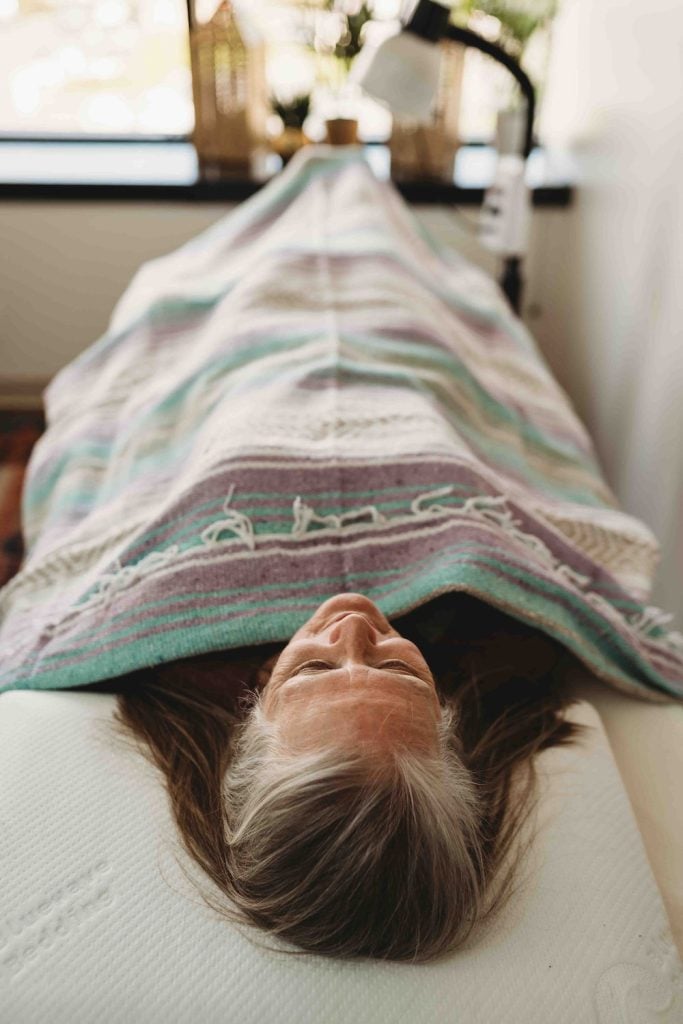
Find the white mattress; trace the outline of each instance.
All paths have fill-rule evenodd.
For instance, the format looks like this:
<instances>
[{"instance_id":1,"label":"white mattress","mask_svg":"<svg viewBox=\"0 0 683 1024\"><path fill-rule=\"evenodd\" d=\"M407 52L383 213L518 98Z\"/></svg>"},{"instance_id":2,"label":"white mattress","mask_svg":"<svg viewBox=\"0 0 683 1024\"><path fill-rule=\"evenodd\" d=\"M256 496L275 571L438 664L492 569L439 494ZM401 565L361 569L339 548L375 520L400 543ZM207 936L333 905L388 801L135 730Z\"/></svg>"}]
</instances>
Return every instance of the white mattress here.
<instances>
[{"instance_id":1,"label":"white mattress","mask_svg":"<svg viewBox=\"0 0 683 1024\"><path fill-rule=\"evenodd\" d=\"M602 683L577 664L567 675L567 683L576 699L589 701L598 711L643 839L646 851L665 905L679 953L683 955L683 785L683 704L676 702L663 704L634 699Z\"/></svg>"},{"instance_id":2,"label":"white mattress","mask_svg":"<svg viewBox=\"0 0 683 1024\"><path fill-rule=\"evenodd\" d=\"M570 715L593 725L585 744L543 752L538 761L542 774L537 836L524 884L485 940L439 964L417 966L372 963L352 964L316 958L295 959L263 951L205 907L175 860L189 864L177 845L174 826L156 772L140 755L113 741L108 729L115 698L103 694L13 691L0 698L0 1021L4 1024L79 1024L83 1022L161 1024L272 1024L401 1024L545 1024L680 1023L683 1019L683 973L657 884L598 714L587 702L574 704Z\"/></svg>"}]
</instances>

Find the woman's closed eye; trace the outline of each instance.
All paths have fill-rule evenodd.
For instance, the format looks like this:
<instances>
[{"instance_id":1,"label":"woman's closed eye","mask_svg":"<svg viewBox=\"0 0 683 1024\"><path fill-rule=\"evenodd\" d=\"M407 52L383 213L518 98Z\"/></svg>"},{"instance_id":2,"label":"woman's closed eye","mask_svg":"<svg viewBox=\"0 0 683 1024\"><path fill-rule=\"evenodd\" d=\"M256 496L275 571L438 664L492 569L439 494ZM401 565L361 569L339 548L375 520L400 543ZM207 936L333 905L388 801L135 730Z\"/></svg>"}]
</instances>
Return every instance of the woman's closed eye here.
<instances>
[{"instance_id":1,"label":"woman's closed eye","mask_svg":"<svg viewBox=\"0 0 683 1024\"><path fill-rule=\"evenodd\" d=\"M295 674L304 670L317 669L328 670L334 668L334 666L326 662L317 660L315 661L310 661L297 666L293 673Z\"/></svg>"},{"instance_id":2,"label":"woman's closed eye","mask_svg":"<svg viewBox=\"0 0 683 1024\"><path fill-rule=\"evenodd\" d=\"M307 670L329 670L335 668L333 664L320 660L314 660L303 663L295 669L295 673ZM387 668L396 667L413 676L420 675L414 668L405 662L396 659L383 662L375 666L377 668Z\"/></svg>"},{"instance_id":3,"label":"woman's closed eye","mask_svg":"<svg viewBox=\"0 0 683 1024\"><path fill-rule=\"evenodd\" d=\"M402 661L396 660L392 660L383 662L376 667L381 668L396 667L405 671L412 675L418 674L414 667Z\"/></svg>"},{"instance_id":4,"label":"woman's closed eye","mask_svg":"<svg viewBox=\"0 0 683 1024\"><path fill-rule=\"evenodd\" d=\"M394 668L401 672L401 674L409 676L414 679L417 678L424 684L431 688L435 685L432 673L426 665L417 665L399 660L392 660L381 663L378 667L383 668Z\"/></svg>"}]
</instances>

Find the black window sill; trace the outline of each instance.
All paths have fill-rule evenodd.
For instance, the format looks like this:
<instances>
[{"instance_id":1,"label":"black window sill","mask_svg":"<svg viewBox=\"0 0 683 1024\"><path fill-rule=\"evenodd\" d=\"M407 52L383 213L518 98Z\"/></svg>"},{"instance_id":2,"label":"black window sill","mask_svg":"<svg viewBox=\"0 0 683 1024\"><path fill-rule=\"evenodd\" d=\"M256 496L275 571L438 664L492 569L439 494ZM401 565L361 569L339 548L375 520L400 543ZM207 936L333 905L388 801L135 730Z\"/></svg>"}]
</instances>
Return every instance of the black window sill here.
<instances>
[{"instance_id":1,"label":"black window sill","mask_svg":"<svg viewBox=\"0 0 683 1024\"><path fill-rule=\"evenodd\" d=\"M123 139L63 138L25 139L0 137L0 199L79 200L224 202L239 201L253 194L281 168L281 159L272 152L254 156L251 168L237 171L200 170L194 146L187 139ZM406 200L416 203L451 203L478 206L492 178L496 153L491 146L474 144L462 146L457 154L454 181L393 181ZM528 158L527 177L534 206L563 207L571 203L574 177L567 155L536 147ZM369 144L364 148L375 173L384 180L390 177L390 153L385 145Z\"/></svg>"}]
</instances>

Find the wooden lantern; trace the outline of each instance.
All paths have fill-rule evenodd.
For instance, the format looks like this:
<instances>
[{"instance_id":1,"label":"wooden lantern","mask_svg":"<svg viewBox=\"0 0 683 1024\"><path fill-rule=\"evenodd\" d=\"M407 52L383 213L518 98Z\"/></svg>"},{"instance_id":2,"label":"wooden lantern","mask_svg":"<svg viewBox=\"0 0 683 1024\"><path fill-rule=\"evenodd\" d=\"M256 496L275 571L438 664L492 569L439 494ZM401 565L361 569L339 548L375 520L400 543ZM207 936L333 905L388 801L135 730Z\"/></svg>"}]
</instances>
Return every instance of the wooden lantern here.
<instances>
[{"instance_id":1,"label":"wooden lantern","mask_svg":"<svg viewBox=\"0 0 683 1024\"><path fill-rule=\"evenodd\" d=\"M211 19L204 24L197 23L193 0L187 0L195 125L192 137L201 165L212 164L234 167L249 167L254 149L265 140L268 103L265 64L265 45L238 20L232 1L222 0Z\"/></svg>"},{"instance_id":2,"label":"wooden lantern","mask_svg":"<svg viewBox=\"0 0 683 1024\"><path fill-rule=\"evenodd\" d=\"M459 123L462 82L466 47L448 40L442 40L439 44L441 51L439 79L431 120L425 125L394 117L390 142L392 176L398 178L453 180L456 154L460 144Z\"/></svg>"}]
</instances>

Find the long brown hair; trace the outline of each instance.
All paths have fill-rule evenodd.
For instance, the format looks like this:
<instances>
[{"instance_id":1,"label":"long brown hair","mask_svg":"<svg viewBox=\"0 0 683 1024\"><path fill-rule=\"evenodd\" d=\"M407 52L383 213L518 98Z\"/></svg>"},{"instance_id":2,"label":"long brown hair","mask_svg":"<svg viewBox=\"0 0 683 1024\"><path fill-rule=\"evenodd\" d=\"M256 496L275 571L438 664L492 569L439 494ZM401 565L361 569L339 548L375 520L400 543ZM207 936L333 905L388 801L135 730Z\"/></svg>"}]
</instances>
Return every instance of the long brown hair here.
<instances>
[{"instance_id":1,"label":"long brown hair","mask_svg":"<svg viewBox=\"0 0 683 1024\"><path fill-rule=\"evenodd\" d=\"M295 945L292 952L424 962L453 951L501 910L515 889L520 863L532 837L522 844L523 827L533 809L536 778L534 758L542 749L576 740L584 727L565 720L562 713L570 701L563 693L555 671L565 652L551 640L499 613L479 613L479 632L468 629L469 642L454 644L447 631L431 641L425 623L433 624L451 601L436 602L395 622L396 629L419 644L436 678L442 704L443 770L415 759L397 758L390 773L374 771L361 759L324 752L307 765L279 762L273 772L272 751L257 715L259 694L283 645L214 653L146 669L115 681L119 701L115 718L123 734L134 736L163 776L184 847L228 901L223 903L204 893L205 901L233 922L252 924ZM450 857L445 847L459 843L468 849ZM251 829L248 843L241 843L247 818ZM455 599L460 610L471 606L463 595ZM337 850L346 860L332 871ZM352 833L364 833L361 840L346 841ZM301 773L309 777L296 789Z\"/></svg>"}]
</instances>

